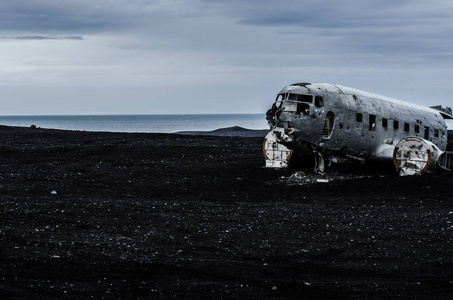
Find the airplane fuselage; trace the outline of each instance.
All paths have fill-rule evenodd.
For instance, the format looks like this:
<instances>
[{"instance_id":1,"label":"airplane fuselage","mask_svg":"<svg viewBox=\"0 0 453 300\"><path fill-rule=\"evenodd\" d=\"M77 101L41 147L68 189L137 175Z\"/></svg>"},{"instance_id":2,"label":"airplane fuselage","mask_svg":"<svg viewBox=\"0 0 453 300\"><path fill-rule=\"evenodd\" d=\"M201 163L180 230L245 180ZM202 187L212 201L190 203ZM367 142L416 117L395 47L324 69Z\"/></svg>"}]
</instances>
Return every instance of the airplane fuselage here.
<instances>
[{"instance_id":1,"label":"airplane fuselage","mask_svg":"<svg viewBox=\"0 0 453 300\"><path fill-rule=\"evenodd\" d=\"M437 146L441 151L445 151L447 144L447 126L441 111L338 85L321 83L302 83L287 86L280 91L274 104L267 114L268 121L277 141L289 148L304 152L322 151L329 152L329 155L338 154L361 161L372 158L379 159L392 159L396 144L402 139L408 136L419 137Z\"/></svg>"}]
</instances>

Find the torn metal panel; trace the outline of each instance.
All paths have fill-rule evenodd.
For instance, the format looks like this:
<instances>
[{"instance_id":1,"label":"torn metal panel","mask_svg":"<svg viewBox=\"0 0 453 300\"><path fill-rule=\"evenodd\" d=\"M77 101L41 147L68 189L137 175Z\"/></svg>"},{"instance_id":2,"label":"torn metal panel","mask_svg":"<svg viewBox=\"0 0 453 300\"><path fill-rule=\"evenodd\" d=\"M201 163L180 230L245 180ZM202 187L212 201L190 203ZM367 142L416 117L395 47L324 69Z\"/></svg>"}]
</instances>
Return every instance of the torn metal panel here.
<instances>
[{"instance_id":1,"label":"torn metal panel","mask_svg":"<svg viewBox=\"0 0 453 300\"><path fill-rule=\"evenodd\" d=\"M277 140L275 137L274 132L270 131L266 136L263 143L263 153L265 157L266 161L266 167L277 168L284 168L288 166L288 162L293 152L293 151L282 144L277 142Z\"/></svg>"},{"instance_id":2,"label":"torn metal panel","mask_svg":"<svg viewBox=\"0 0 453 300\"><path fill-rule=\"evenodd\" d=\"M318 162L318 166L342 161L340 157L362 161L373 159L392 161L395 147L398 142L407 137L411 136L420 138L432 144L441 151L445 151L447 143L447 128L444 118L447 118L451 110L429 108L393 99L338 85L322 83L303 83L286 86L280 91L273 105L267 112L266 116L276 143L298 152L312 149ZM266 165L275 165L267 160Z\"/></svg>"},{"instance_id":3,"label":"torn metal panel","mask_svg":"<svg viewBox=\"0 0 453 300\"><path fill-rule=\"evenodd\" d=\"M398 171L400 176L415 175L420 175L426 172L431 173L436 172L437 160L443 152L440 149L430 142L418 137L406 137L399 142L395 147L393 156L394 164Z\"/></svg>"},{"instance_id":4,"label":"torn metal panel","mask_svg":"<svg viewBox=\"0 0 453 300\"><path fill-rule=\"evenodd\" d=\"M453 152L449 151L442 153L437 160L437 166L441 169L442 169L446 171L452 171L453 169Z\"/></svg>"}]
</instances>

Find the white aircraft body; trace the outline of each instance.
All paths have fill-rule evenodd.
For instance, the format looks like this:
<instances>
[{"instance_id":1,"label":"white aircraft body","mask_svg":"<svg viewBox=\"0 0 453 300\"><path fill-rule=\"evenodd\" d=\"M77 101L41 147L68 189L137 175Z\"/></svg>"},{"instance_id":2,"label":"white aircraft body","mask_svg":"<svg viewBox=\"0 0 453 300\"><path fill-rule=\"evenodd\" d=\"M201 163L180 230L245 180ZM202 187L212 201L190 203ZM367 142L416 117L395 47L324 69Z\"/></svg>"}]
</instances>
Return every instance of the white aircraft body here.
<instances>
[{"instance_id":1,"label":"white aircraft body","mask_svg":"<svg viewBox=\"0 0 453 300\"><path fill-rule=\"evenodd\" d=\"M420 174L426 172L434 172L439 169L450 170L452 166L453 154L445 151L447 146L447 127L445 119L453 119L451 108L444 108L440 106L429 108L354 89L333 84L319 83L299 83L284 87L278 94L277 98L266 116L271 130L266 137L263 147L267 167L286 167L293 152L315 156L315 170L321 174L327 165L349 161L382 160L393 161L401 175Z\"/></svg>"}]
</instances>

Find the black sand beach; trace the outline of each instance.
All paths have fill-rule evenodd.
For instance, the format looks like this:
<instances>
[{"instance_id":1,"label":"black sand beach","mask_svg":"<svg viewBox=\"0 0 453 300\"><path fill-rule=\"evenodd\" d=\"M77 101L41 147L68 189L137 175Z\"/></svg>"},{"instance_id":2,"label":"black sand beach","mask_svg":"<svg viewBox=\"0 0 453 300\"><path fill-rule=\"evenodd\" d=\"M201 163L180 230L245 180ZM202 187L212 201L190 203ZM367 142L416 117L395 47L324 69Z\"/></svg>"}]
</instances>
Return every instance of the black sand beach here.
<instances>
[{"instance_id":1,"label":"black sand beach","mask_svg":"<svg viewBox=\"0 0 453 300\"><path fill-rule=\"evenodd\" d=\"M262 137L234 137L155 134L100 133L5 127L0 127L0 189L1 193L0 244L0 294L3 299L43 299L200 298L354 298L450 298L453 293L453 175L447 174L399 178L393 171L381 173L365 168L331 171L339 178L356 178L339 182L298 184L288 179L295 171L265 169L261 149Z\"/></svg>"}]
</instances>

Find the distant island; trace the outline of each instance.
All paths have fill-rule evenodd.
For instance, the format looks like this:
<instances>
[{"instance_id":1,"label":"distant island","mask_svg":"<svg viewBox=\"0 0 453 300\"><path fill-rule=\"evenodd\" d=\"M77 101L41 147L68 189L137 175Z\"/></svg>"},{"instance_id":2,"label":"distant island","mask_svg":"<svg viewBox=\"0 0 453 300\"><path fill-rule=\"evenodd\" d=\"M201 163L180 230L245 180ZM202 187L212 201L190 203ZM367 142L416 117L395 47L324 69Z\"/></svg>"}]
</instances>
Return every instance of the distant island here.
<instances>
[{"instance_id":1,"label":"distant island","mask_svg":"<svg viewBox=\"0 0 453 300\"><path fill-rule=\"evenodd\" d=\"M222 128L210 131L184 131L176 132L176 134L189 135L195 135L216 136L232 136L239 137L265 137L269 130L265 129L261 130L256 130L248 129L238 126L234 126L232 127Z\"/></svg>"}]
</instances>

